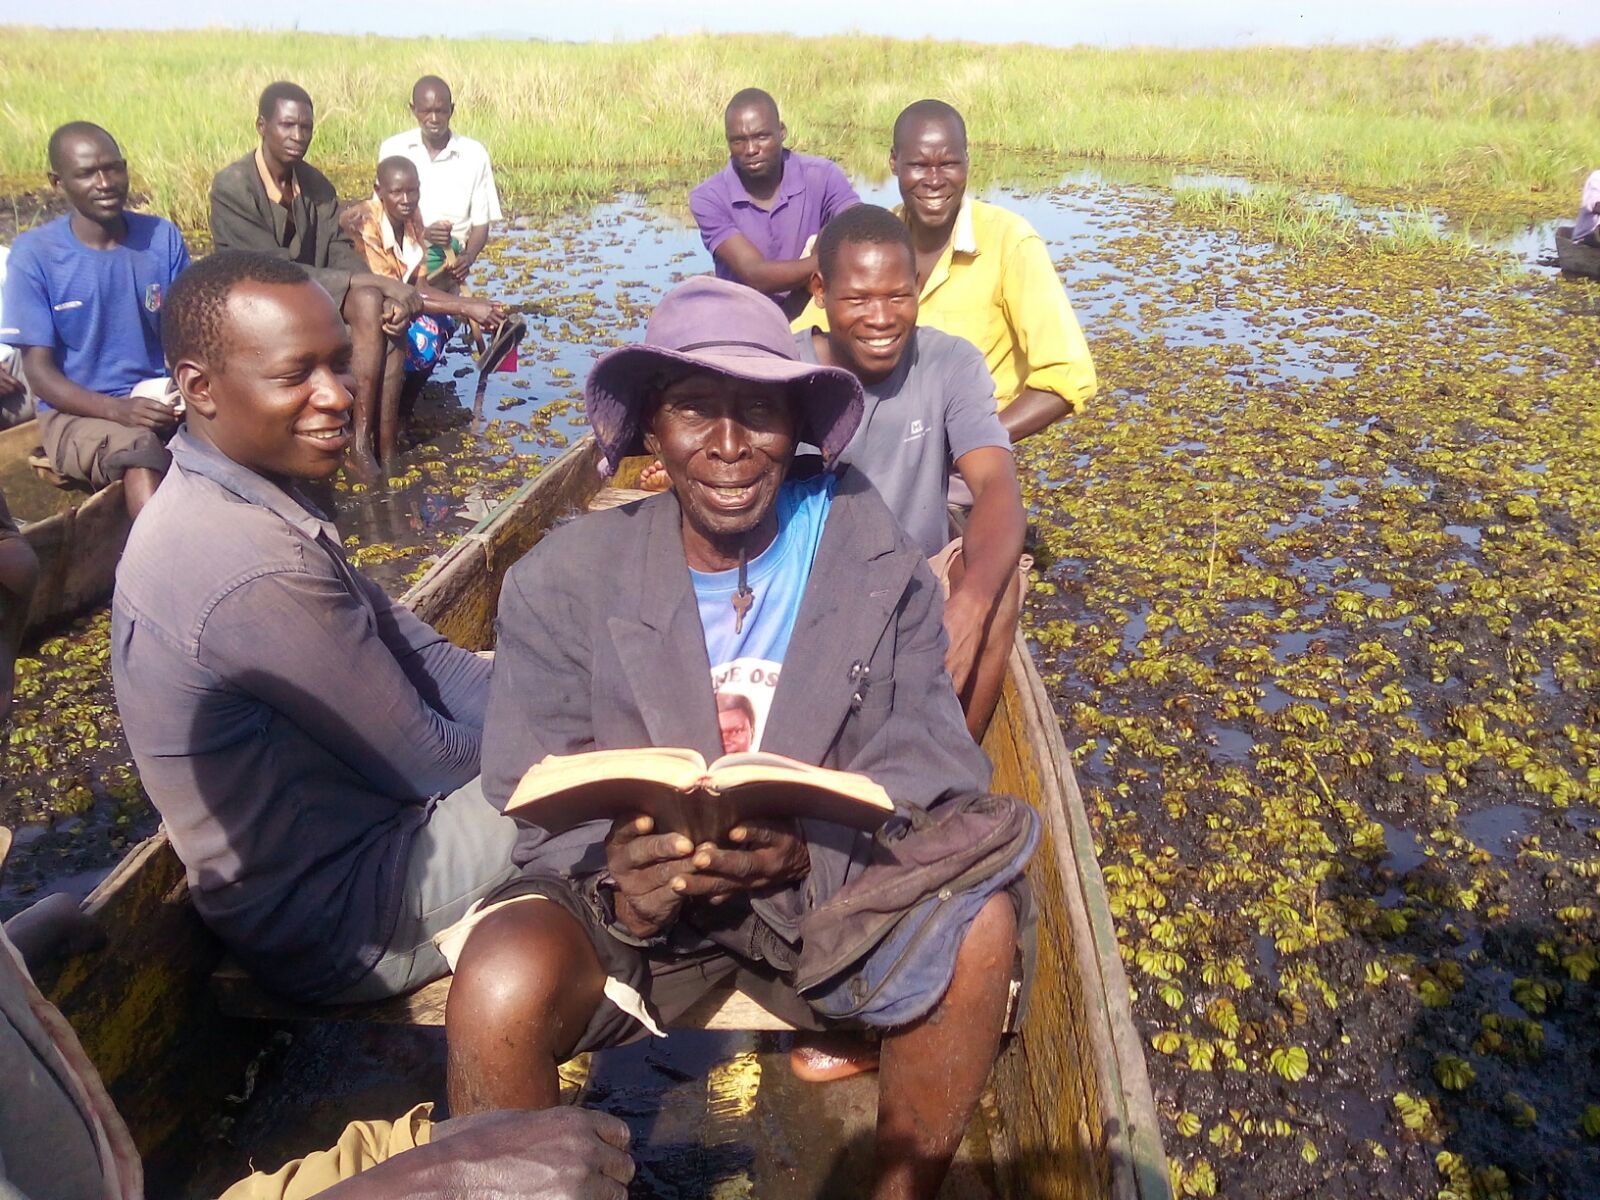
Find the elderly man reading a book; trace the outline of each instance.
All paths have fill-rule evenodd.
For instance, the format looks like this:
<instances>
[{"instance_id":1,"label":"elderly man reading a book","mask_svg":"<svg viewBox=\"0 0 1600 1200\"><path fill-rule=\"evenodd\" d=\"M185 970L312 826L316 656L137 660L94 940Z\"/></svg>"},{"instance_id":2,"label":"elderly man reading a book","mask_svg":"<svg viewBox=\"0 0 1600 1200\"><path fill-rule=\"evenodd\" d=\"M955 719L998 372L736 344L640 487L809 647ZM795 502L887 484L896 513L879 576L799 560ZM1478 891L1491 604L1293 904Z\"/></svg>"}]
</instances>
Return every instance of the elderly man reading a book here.
<instances>
[{"instance_id":1,"label":"elderly man reading a book","mask_svg":"<svg viewBox=\"0 0 1600 1200\"><path fill-rule=\"evenodd\" d=\"M923 556L859 472L802 474L793 461L797 442L816 446L831 465L860 422L862 389L849 372L799 361L780 311L758 293L730 281L694 278L661 300L642 343L613 351L598 361L586 384L587 413L608 462L648 452L664 463L671 491L559 527L510 571L504 584L483 756L485 794L517 810L548 756L676 747L712 763L724 754L720 696L748 699L752 748L877 785L902 810L946 811L984 792L990 766L968 734L946 669L940 593ZM614 799L593 809L611 819L550 820L518 879L496 890L440 947L457 962L448 1013L450 1101L453 1113L557 1103L557 1065L572 1055L657 1034L711 988L729 981L801 1030L827 1029L815 993L796 984L802 926L870 867L873 839L857 827L818 819L748 818L693 838ZM1017 960L1026 892L1016 886L959 892L972 901L945 936L927 938L902 959L924 968L919 1018L884 1029L874 1198L936 1195L998 1048ZM616 788L636 786L637 774L619 773ZM522 810L537 827L538 799Z\"/></svg>"}]
</instances>

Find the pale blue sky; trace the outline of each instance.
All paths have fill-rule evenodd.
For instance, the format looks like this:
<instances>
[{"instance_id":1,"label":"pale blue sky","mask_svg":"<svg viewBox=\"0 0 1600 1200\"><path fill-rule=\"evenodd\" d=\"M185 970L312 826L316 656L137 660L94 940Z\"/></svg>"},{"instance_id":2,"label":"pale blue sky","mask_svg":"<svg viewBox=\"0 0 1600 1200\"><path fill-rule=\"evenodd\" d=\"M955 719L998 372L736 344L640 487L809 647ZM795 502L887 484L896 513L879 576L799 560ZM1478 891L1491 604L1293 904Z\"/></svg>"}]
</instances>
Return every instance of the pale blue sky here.
<instances>
[{"instance_id":1,"label":"pale blue sky","mask_svg":"<svg viewBox=\"0 0 1600 1200\"><path fill-rule=\"evenodd\" d=\"M755 5L746 0L598 0L456 4L443 0L282 0L266 6L255 0L82 0L47 15L31 0L0 0L0 21L86 27L180 28L213 25L304 29L323 32L532 36L572 40L615 40L664 33L772 30L811 34L856 30L902 36L1068 44L1201 46L1389 39L1407 43L1433 37L1519 41L1540 37L1600 38L1600 3L1595 0L1324 0L1315 4L1282 0L1151 0L1120 4L1097 0L1024 0L1014 3L982 4L969 0L804 0L782 5Z\"/></svg>"}]
</instances>

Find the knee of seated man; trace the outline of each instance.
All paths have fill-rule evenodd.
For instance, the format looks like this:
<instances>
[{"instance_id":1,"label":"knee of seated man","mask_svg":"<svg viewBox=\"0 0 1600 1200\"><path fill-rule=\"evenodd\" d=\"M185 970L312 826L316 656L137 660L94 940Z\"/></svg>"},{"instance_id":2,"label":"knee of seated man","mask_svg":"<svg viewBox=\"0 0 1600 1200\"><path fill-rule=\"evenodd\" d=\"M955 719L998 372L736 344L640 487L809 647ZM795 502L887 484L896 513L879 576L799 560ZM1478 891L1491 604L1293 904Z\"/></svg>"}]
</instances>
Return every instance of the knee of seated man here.
<instances>
[{"instance_id":1,"label":"knee of seated man","mask_svg":"<svg viewBox=\"0 0 1600 1200\"><path fill-rule=\"evenodd\" d=\"M976 915L964 936L961 954L961 960L973 960L973 965L990 971L1002 965L1008 967L1016 949L1018 932L1015 907L1009 895L1003 891L990 897Z\"/></svg>"},{"instance_id":2,"label":"knee of seated man","mask_svg":"<svg viewBox=\"0 0 1600 1200\"><path fill-rule=\"evenodd\" d=\"M586 932L570 914L553 902L529 899L488 915L472 932L461 952L451 987L450 1008L475 1022L498 1023L555 1020L563 1024L586 1020L602 999L605 975Z\"/></svg>"},{"instance_id":3,"label":"knee of seated man","mask_svg":"<svg viewBox=\"0 0 1600 1200\"><path fill-rule=\"evenodd\" d=\"M376 326L382 321L383 294L377 288L367 285L356 285L349 288L342 309L342 314L347 322L352 328Z\"/></svg>"}]
</instances>

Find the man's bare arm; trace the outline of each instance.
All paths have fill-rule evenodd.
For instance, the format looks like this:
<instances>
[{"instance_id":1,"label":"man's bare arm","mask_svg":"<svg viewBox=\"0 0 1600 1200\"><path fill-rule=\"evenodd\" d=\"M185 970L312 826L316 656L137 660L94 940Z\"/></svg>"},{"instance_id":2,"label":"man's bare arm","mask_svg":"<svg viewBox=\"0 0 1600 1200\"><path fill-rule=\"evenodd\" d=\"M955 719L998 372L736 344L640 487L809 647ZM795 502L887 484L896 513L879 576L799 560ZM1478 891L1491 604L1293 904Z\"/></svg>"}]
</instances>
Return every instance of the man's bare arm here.
<instances>
[{"instance_id":1,"label":"man's bare arm","mask_svg":"<svg viewBox=\"0 0 1600 1200\"><path fill-rule=\"evenodd\" d=\"M732 272L739 281L763 293L771 294L806 287L816 267L815 255L792 260L767 260L750 240L741 234L735 233L722 242L714 253L714 258Z\"/></svg>"},{"instance_id":2,"label":"man's bare arm","mask_svg":"<svg viewBox=\"0 0 1600 1200\"><path fill-rule=\"evenodd\" d=\"M49 347L29 346L22 349L24 369L38 398L63 413L112 421L132 427L143 427L164 433L177 423L177 414L173 408L156 400L139 397L115 398L85 389L68 379L60 370Z\"/></svg>"},{"instance_id":3,"label":"man's bare arm","mask_svg":"<svg viewBox=\"0 0 1600 1200\"><path fill-rule=\"evenodd\" d=\"M954 587L946 604L945 623L951 641L946 662L958 692L965 687L982 644L984 629L1016 571L1027 528L1011 452L990 445L967 452L956 461L957 470L975 498L962 541L962 557L965 569L959 585Z\"/></svg>"},{"instance_id":4,"label":"man's bare arm","mask_svg":"<svg viewBox=\"0 0 1600 1200\"><path fill-rule=\"evenodd\" d=\"M1048 427L1069 413L1070 407L1064 399L1053 393L1027 388L1014 401L999 412L1000 421L1014 444Z\"/></svg>"}]
</instances>

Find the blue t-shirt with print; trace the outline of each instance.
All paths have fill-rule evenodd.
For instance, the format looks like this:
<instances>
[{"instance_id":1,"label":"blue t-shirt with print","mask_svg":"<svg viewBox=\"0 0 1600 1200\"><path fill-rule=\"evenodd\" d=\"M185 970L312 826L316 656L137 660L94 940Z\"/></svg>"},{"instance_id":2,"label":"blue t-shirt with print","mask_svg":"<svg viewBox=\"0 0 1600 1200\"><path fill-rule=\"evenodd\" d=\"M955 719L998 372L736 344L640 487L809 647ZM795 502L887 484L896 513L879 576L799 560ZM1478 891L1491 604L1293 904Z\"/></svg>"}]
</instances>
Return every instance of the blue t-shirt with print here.
<instances>
[{"instance_id":1,"label":"blue t-shirt with print","mask_svg":"<svg viewBox=\"0 0 1600 1200\"><path fill-rule=\"evenodd\" d=\"M72 231L68 215L21 234L12 247L0 310L5 314L0 341L17 346L50 346L59 369L72 383L108 396L125 396L141 381L166 375L160 340L160 311L172 283L190 261L182 236L170 221L144 213L125 213L126 237L120 245L100 251L84 245Z\"/></svg>"},{"instance_id":2,"label":"blue t-shirt with print","mask_svg":"<svg viewBox=\"0 0 1600 1200\"><path fill-rule=\"evenodd\" d=\"M720 711L733 707L732 695L744 697L740 707L752 729L736 731L740 718L733 714L723 725L726 752L757 748L834 494L835 477L827 474L803 481L787 481L780 487L776 502L779 531L767 550L747 563L747 581L753 595L739 632L735 633L736 615L732 600L738 585L738 569L712 573L691 571Z\"/></svg>"}]
</instances>

